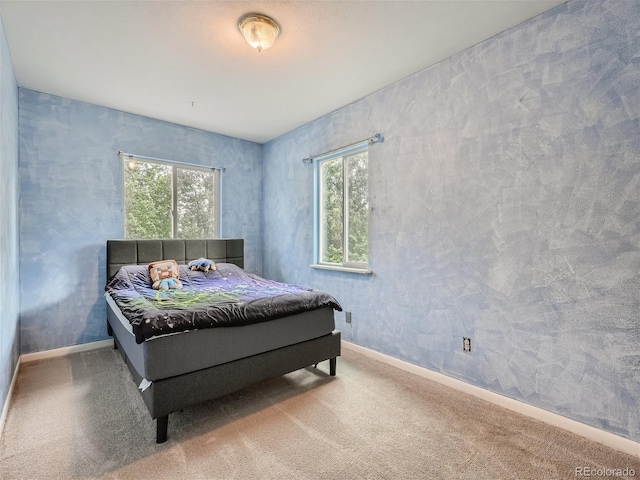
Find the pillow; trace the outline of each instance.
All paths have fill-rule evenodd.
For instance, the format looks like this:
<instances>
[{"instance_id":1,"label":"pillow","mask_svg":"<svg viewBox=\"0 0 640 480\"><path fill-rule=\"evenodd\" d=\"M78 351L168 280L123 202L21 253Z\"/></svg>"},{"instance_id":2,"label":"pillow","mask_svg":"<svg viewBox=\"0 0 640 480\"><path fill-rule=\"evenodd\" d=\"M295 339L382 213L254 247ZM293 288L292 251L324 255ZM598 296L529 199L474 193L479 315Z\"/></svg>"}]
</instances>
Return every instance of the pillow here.
<instances>
[{"instance_id":1,"label":"pillow","mask_svg":"<svg viewBox=\"0 0 640 480\"><path fill-rule=\"evenodd\" d=\"M148 267L149 273L153 288L159 290L175 289L182 288L182 284L179 278L179 268L177 262L174 260L164 260L150 263Z\"/></svg>"}]
</instances>

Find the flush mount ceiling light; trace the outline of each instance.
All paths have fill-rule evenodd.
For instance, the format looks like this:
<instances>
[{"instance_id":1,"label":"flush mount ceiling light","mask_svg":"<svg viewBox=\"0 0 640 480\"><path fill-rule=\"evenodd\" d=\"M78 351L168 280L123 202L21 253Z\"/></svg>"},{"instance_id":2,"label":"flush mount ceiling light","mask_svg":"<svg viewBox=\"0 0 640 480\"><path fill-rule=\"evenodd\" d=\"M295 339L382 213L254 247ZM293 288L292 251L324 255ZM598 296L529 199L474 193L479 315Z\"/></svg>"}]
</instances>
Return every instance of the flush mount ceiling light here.
<instances>
[{"instance_id":1,"label":"flush mount ceiling light","mask_svg":"<svg viewBox=\"0 0 640 480\"><path fill-rule=\"evenodd\" d=\"M250 13L240 18L238 22L238 27L248 43L259 52L272 46L275 40L280 35L280 26L271 18L262 14Z\"/></svg>"}]
</instances>

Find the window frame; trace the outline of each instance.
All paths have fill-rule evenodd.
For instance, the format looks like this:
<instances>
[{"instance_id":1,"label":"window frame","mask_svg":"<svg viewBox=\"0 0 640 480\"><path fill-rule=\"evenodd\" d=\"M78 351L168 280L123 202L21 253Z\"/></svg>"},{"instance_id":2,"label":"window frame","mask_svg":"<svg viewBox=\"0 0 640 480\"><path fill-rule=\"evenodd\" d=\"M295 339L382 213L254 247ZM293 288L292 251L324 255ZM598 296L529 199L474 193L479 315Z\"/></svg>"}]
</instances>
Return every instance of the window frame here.
<instances>
[{"instance_id":1,"label":"window frame","mask_svg":"<svg viewBox=\"0 0 640 480\"><path fill-rule=\"evenodd\" d=\"M201 171L213 174L215 192L213 208L214 210L214 231L212 236L206 238L221 238L221 213L220 209L221 201L221 176L218 168L204 166L186 165L179 162L173 162L157 160L150 160L133 156L133 158L127 157L122 157L122 180L123 194L122 198L123 202L123 237L127 239L126 187L125 174L129 162L146 163L166 166L171 168L171 189L172 193L171 204L171 239L179 239L176 235L178 230L178 214L177 210L178 200L178 184L177 179L178 169L197 171Z\"/></svg>"},{"instance_id":2,"label":"window frame","mask_svg":"<svg viewBox=\"0 0 640 480\"><path fill-rule=\"evenodd\" d=\"M336 151L314 158L314 261L313 268L344 271L348 272L370 274L368 243L369 235L367 231L367 262L358 262L348 261L349 249L349 187L348 160L353 156L366 152L367 156L367 197L369 197L369 169L368 165L369 157L369 144L357 145ZM324 206L322 164L341 158L342 167L343 195L342 193L343 211L342 262L338 263L327 262L322 260L322 253L325 247L323 231L324 219ZM369 225L370 215L370 208L367 208L367 226Z\"/></svg>"}]
</instances>

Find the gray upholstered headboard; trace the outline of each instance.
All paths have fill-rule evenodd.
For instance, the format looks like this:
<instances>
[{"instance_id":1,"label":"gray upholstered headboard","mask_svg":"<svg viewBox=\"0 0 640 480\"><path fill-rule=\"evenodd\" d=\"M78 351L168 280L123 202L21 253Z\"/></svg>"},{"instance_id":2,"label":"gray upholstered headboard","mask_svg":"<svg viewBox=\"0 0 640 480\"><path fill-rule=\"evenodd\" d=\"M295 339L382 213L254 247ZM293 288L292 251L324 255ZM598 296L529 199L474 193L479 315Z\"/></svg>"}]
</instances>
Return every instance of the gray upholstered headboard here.
<instances>
[{"instance_id":1,"label":"gray upholstered headboard","mask_svg":"<svg viewBox=\"0 0 640 480\"><path fill-rule=\"evenodd\" d=\"M124 265L135 264L139 265L146 264L159 260L171 259L176 260L178 264L184 264L201 257L209 259L215 262L226 263L232 263L244 268L244 239L202 239L176 240L172 239L160 240L108 240L106 257L107 263L107 280L117 273L118 269Z\"/></svg>"}]
</instances>

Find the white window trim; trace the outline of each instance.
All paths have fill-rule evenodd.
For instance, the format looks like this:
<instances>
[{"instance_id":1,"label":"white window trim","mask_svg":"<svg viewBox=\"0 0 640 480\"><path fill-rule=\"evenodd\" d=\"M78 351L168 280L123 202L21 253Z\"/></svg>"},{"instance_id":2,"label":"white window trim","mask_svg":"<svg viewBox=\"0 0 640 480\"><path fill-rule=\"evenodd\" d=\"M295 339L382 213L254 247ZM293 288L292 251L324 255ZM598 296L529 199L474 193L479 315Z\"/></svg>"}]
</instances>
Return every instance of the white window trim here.
<instances>
[{"instance_id":1,"label":"white window trim","mask_svg":"<svg viewBox=\"0 0 640 480\"><path fill-rule=\"evenodd\" d=\"M367 268L342 266L338 264L324 263L317 264L311 264L310 267L315 269L326 270L338 271L350 273L369 275L373 274L373 271Z\"/></svg>"},{"instance_id":2,"label":"white window trim","mask_svg":"<svg viewBox=\"0 0 640 480\"><path fill-rule=\"evenodd\" d=\"M314 158L314 256L314 263L310 265L311 268L369 275L373 273L369 268L369 263L352 262L334 263L324 262L320 261L320 252L323 250L321 228L322 208L321 203L322 193L322 183L320 180L320 174L321 164L339 157L343 157L342 163L343 167L343 224L344 228L343 241L343 260L348 251L348 176L344 171L345 162L344 157L353 155L365 151L369 152L368 144L358 144L346 148L331 152L325 155L319 156Z\"/></svg>"}]
</instances>

